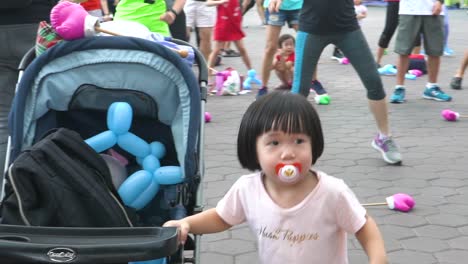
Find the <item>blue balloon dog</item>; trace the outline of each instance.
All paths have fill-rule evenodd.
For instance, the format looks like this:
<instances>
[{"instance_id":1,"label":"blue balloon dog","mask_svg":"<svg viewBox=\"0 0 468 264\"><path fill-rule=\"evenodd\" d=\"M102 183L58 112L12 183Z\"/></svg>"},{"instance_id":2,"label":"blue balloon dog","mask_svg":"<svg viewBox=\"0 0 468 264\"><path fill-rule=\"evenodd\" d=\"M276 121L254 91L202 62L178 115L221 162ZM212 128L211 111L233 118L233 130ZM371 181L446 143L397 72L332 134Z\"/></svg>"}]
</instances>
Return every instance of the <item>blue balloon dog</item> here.
<instances>
[{"instance_id":1,"label":"blue balloon dog","mask_svg":"<svg viewBox=\"0 0 468 264\"><path fill-rule=\"evenodd\" d=\"M254 69L250 69L247 74L247 78L244 80L243 85L243 89L248 90L252 89L251 88L251 84L253 83L258 85L262 85L261 79L260 81L256 76L256 72Z\"/></svg>"},{"instance_id":2,"label":"blue balloon dog","mask_svg":"<svg viewBox=\"0 0 468 264\"><path fill-rule=\"evenodd\" d=\"M180 166L163 166L162 168L159 160L166 154L165 146L161 143L156 141L149 144L139 137L129 131L133 117L133 112L131 107L128 103L122 102L115 102L109 107L107 115L107 126L109 129L84 141L98 153L113 147L116 144L129 153L136 157L137 162L141 165L143 169L135 172L126 179L118 188L118 192L125 205L133 208L139 210L146 206L156 195L159 190L159 185L177 184L183 182L183 174Z\"/></svg>"}]
</instances>

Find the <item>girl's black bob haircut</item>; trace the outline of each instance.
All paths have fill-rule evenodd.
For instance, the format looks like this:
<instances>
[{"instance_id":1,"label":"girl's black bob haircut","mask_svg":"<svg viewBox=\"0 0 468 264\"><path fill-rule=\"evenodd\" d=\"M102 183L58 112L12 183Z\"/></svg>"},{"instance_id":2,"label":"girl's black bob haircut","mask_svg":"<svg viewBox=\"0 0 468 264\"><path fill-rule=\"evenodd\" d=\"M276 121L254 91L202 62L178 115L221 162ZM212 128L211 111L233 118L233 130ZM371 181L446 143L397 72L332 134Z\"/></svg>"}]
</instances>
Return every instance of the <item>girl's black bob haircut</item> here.
<instances>
[{"instance_id":1,"label":"girl's black bob haircut","mask_svg":"<svg viewBox=\"0 0 468 264\"><path fill-rule=\"evenodd\" d=\"M253 171L261 169L258 161L256 145L258 137L264 133L270 131L282 131L286 133L303 133L309 136L311 140L312 158L312 165L322 155L324 146L323 134L319 117L311 103L303 96L299 94L294 94L288 91L275 91L261 97L249 106L241 121L237 142L237 150L238 158L243 168Z\"/></svg>"}]
</instances>

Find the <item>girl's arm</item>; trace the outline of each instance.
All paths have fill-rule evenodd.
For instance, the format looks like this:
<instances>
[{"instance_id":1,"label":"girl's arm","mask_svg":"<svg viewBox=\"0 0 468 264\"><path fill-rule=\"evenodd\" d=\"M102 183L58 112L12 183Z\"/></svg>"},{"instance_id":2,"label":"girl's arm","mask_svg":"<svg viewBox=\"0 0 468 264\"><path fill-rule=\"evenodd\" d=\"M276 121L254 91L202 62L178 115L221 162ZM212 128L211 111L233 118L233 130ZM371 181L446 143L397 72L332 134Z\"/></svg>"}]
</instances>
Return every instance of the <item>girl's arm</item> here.
<instances>
[{"instance_id":1,"label":"girl's arm","mask_svg":"<svg viewBox=\"0 0 468 264\"><path fill-rule=\"evenodd\" d=\"M367 220L363 227L355 234L356 237L364 249L369 259L369 264L383 264L387 263L387 259L385 250L384 246L384 242L376 223L370 216L366 215Z\"/></svg>"},{"instance_id":2,"label":"girl's arm","mask_svg":"<svg viewBox=\"0 0 468 264\"><path fill-rule=\"evenodd\" d=\"M180 220L174 220L166 222L163 226L166 227L177 227L180 229L179 234L179 239L183 245L186 240L188 233L197 234L204 234L221 232L231 228L231 225L227 224L217 213L215 208L213 208L202 212L185 218Z\"/></svg>"},{"instance_id":3,"label":"girl's arm","mask_svg":"<svg viewBox=\"0 0 468 264\"><path fill-rule=\"evenodd\" d=\"M228 0L207 0L206 5L209 6L217 6L228 2Z\"/></svg>"}]
</instances>

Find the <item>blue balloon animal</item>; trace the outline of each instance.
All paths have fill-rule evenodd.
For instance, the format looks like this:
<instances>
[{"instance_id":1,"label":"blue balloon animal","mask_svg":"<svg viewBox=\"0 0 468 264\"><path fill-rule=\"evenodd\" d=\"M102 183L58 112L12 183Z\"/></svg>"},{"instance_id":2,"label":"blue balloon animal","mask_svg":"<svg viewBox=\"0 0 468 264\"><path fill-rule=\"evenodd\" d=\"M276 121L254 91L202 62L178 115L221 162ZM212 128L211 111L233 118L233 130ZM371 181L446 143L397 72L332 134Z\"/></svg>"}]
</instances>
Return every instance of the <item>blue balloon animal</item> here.
<instances>
[{"instance_id":1,"label":"blue balloon animal","mask_svg":"<svg viewBox=\"0 0 468 264\"><path fill-rule=\"evenodd\" d=\"M122 102L115 102L109 107L107 115L107 126L109 129L84 141L93 148L98 153L108 149L117 144L123 149L136 157L137 161L143 168L129 176L118 188L118 192L125 205L138 210L146 206L156 195L159 190L159 185L177 184L183 182L183 174L180 166L161 166L159 159L165 155L166 150L163 144L156 141L149 144L134 134L129 131L132 122L133 114L132 108L128 103Z\"/></svg>"},{"instance_id":2,"label":"blue balloon animal","mask_svg":"<svg viewBox=\"0 0 468 264\"><path fill-rule=\"evenodd\" d=\"M254 69L250 69L247 74L247 78L244 80L243 85L243 89L248 90L252 89L251 88L251 84L253 83L258 85L262 85L262 84L261 80L257 79L256 75L256 71Z\"/></svg>"}]
</instances>

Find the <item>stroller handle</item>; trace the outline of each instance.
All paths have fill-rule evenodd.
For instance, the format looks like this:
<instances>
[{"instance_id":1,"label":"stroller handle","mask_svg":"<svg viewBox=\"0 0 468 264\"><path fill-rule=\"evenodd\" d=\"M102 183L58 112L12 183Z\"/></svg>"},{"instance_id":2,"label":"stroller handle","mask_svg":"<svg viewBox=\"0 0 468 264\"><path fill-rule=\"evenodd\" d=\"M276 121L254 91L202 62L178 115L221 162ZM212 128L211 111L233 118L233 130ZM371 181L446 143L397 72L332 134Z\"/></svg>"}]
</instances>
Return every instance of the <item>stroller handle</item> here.
<instances>
[{"instance_id":1,"label":"stroller handle","mask_svg":"<svg viewBox=\"0 0 468 264\"><path fill-rule=\"evenodd\" d=\"M135 261L158 259L174 254L178 250L177 228L169 227L99 228L40 227L0 225L0 259L5 260L10 264L71 262L75 263L124 263Z\"/></svg>"}]
</instances>

